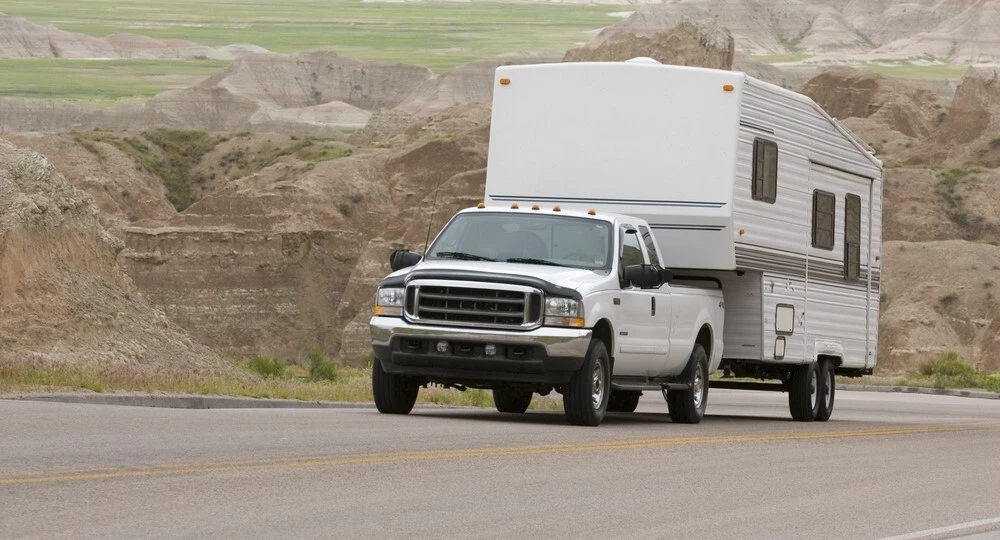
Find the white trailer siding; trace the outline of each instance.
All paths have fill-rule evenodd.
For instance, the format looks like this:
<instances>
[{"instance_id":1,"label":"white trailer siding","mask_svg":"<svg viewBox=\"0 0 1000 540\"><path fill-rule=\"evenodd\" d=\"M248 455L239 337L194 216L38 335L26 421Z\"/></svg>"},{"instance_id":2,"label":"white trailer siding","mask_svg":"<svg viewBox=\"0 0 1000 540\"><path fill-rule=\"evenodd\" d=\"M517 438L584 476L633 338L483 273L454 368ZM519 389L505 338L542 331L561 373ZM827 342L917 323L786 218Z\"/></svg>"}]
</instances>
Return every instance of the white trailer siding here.
<instances>
[{"instance_id":1,"label":"white trailer siding","mask_svg":"<svg viewBox=\"0 0 1000 540\"><path fill-rule=\"evenodd\" d=\"M632 61L623 63L577 63L500 67L496 74L486 192L487 202L551 205L633 215L649 222L667 266L682 274L709 275L721 279L726 305L724 353L725 359L796 364L814 361L819 354L840 357L842 368L865 369L875 366L879 291L881 236L881 165L858 140L807 97L739 73ZM777 185L774 203L753 199L754 145L758 137L777 144ZM845 199L855 194L861 202L860 272L857 280L845 277ZM833 195L835 210L832 250L812 246L813 198L816 189ZM777 328L778 318L792 325L788 328Z\"/></svg>"}]
</instances>

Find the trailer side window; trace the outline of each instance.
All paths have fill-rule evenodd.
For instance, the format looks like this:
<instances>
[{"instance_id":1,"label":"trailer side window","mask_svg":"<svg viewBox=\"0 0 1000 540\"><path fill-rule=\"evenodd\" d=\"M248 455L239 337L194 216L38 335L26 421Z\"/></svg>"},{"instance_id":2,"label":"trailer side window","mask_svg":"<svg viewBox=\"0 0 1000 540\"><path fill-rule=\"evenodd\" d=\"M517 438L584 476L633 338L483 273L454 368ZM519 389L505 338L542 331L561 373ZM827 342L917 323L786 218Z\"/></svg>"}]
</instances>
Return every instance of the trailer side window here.
<instances>
[{"instance_id":1,"label":"trailer side window","mask_svg":"<svg viewBox=\"0 0 1000 540\"><path fill-rule=\"evenodd\" d=\"M776 197L778 150L775 142L759 138L755 138L754 142L753 159L752 190L752 199L771 203L775 203Z\"/></svg>"},{"instance_id":2,"label":"trailer side window","mask_svg":"<svg viewBox=\"0 0 1000 540\"><path fill-rule=\"evenodd\" d=\"M835 195L831 193L817 190L813 194L812 228L812 246L818 248L832 250L834 246L835 208Z\"/></svg>"},{"instance_id":3,"label":"trailer side window","mask_svg":"<svg viewBox=\"0 0 1000 540\"><path fill-rule=\"evenodd\" d=\"M644 226L639 227L651 264L663 266L661 259L657 250L650 231Z\"/></svg>"},{"instance_id":4,"label":"trailer side window","mask_svg":"<svg viewBox=\"0 0 1000 540\"><path fill-rule=\"evenodd\" d=\"M845 200L845 217L844 232L845 236L844 269L844 275L846 280L857 280L860 275L860 252L861 230L861 200L858 195L848 194Z\"/></svg>"}]
</instances>

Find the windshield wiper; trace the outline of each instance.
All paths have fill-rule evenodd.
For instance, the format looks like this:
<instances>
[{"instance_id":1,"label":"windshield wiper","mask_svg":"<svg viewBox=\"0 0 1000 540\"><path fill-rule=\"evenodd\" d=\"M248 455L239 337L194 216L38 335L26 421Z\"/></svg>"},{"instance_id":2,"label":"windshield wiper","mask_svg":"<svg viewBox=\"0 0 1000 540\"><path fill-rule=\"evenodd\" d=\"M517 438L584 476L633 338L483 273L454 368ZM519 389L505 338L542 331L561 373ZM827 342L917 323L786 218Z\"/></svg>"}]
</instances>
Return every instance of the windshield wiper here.
<instances>
[{"instance_id":1,"label":"windshield wiper","mask_svg":"<svg viewBox=\"0 0 1000 540\"><path fill-rule=\"evenodd\" d=\"M496 262L496 260L487 257L463 252L440 252L434 255L441 258L447 258L474 261L487 261Z\"/></svg>"},{"instance_id":2,"label":"windshield wiper","mask_svg":"<svg viewBox=\"0 0 1000 540\"><path fill-rule=\"evenodd\" d=\"M534 264L554 266L564 267L567 265L560 264L549 260L534 258L508 258L505 262L514 263L521 263Z\"/></svg>"}]
</instances>

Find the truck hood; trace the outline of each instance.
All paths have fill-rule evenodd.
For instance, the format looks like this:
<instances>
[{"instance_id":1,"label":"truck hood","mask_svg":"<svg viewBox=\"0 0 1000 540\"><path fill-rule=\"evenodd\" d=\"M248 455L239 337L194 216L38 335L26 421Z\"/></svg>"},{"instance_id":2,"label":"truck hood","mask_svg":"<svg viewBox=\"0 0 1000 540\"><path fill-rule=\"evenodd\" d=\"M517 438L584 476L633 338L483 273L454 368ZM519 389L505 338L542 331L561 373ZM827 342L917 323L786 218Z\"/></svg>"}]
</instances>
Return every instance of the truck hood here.
<instances>
[{"instance_id":1,"label":"truck hood","mask_svg":"<svg viewBox=\"0 0 1000 540\"><path fill-rule=\"evenodd\" d=\"M420 272L449 271L478 272L516 276L528 276L540 279L562 287L570 288L576 290L589 289L607 280L609 272L565 267L516 263L480 261L423 261L412 267L401 270L389 276L404 278L410 272L419 270Z\"/></svg>"}]
</instances>

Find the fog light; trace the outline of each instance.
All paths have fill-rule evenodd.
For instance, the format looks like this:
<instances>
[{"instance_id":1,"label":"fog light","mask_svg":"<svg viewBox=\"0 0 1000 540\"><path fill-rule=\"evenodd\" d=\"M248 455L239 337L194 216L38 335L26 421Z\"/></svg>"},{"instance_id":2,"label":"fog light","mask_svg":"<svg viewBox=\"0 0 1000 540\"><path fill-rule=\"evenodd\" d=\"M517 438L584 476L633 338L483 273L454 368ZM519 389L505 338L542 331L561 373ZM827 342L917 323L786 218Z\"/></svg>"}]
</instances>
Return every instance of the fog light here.
<instances>
[{"instance_id":1,"label":"fog light","mask_svg":"<svg viewBox=\"0 0 1000 540\"><path fill-rule=\"evenodd\" d=\"M447 353L449 349L449 346L447 341L439 341L436 346L437 352L440 353Z\"/></svg>"},{"instance_id":2,"label":"fog light","mask_svg":"<svg viewBox=\"0 0 1000 540\"><path fill-rule=\"evenodd\" d=\"M497 352L497 349L495 344L488 344L484 346L484 351L487 356L495 356Z\"/></svg>"}]
</instances>

